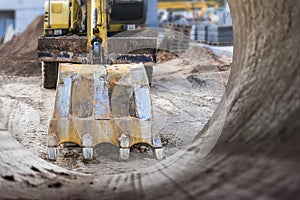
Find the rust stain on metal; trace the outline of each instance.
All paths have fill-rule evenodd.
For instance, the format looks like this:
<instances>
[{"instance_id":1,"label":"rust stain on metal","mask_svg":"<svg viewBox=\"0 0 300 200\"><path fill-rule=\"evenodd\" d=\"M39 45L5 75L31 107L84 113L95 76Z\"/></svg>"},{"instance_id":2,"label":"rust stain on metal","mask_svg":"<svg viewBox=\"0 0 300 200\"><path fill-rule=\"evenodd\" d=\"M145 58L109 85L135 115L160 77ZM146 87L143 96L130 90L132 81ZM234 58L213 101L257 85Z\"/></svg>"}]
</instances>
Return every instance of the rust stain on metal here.
<instances>
[{"instance_id":1,"label":"rust stain on metal","mask_svg":"<svg viewBox=\"0 0 300 200\"><path fill-rule=\"evenodd\" d=\"M62 63L60 66L55 104L53 116L50 122L48 135L52 142L55 137L55 146L67 142L73 142L79 145L83 146L83 139L85 135L92 136L92 146L106 142L124 148L125 141L129 141L126 147L128 148L138 143L146 143L153 147L161 147L153 142L157 136L153 132L153 120L152 105L148 80L143 64L120 64L107 66L86 64L82 65ZM48 146L50 144L48 139Z\"/></svg>"}]
</instances>

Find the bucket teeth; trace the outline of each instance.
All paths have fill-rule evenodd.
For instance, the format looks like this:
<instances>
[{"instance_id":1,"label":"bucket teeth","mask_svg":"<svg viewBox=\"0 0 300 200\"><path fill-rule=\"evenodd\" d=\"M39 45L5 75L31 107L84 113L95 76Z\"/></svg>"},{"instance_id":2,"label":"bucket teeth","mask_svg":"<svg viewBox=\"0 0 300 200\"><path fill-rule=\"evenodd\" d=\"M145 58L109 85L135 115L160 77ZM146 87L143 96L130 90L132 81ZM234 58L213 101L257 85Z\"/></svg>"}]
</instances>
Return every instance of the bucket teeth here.
<instances>
[{"instance_id":1,"label":"bucket teeth","mask_svg":"<svg viewBox=\"0 0 300 200\"><path fill-rule=\"evenodd\" d=\"M124 134L123 133L119 139L118 138L119 142L119 146L122 148L128 148L130 146L130 142L128 136Z\"/></svg>"},{"instance_id":2,"label":"bucket teeth","mask_svg":"<svg viewBox=\"0 0 300 200\"><path fill-rule=\"evenodd\" d=\"M120 148L119 151L119 160L122 161L127 161L129 158L130 153L130 149L128 148Z\"/></svg>"},{"instance_id":3,"label":"bucket teeth","mask_svg":"<svg viewBox=\"0 0 300 200\"><path fill-rule=\"evenodd\" d=\"M55 161L56 161L57 155L57 151L56 147L47 147L47 156L48 160Z\"/></svg>"},{"instance_id":4,"label":"bucket teeth","mask_svg":"<svg viewBox=\"0 0 300 200\"><path fill-rule=\"evenodd\" d=\"M164 148L156 148L155 150L154 148L154 153L155 157L157 160L161 160L165 158L164 152Z\"/></svg>"},{"instance_id":5,"label":"bucket teeth","mask_svg":"<svg viewBox=\"0 0 300 200\"><path fill-rule=\"evenodd\" d=\"M85 161L89 161L93 159L93 148L92 147L90 148L83 147L82 149L83 157L84 162Z\"/></svg>"},{"instance_id":6,"label":"bucket teeth","mask_svg":"<svg viewBox=\"0 0 300 200\"><path fill-rule=\"evenodd\" d=\"M93 147L93 138L90 134L86 134L83 136L82 145L84 147Z\"/></svg>"},{"instance_id":7,"label":"bucket teeth","mask_svg":"<svg viewBox=\"0 0 300 200\"><path fill-rule=\"evenodd\" d=\"M93 149L97 144L104 143L110 143L120 148L120 160L125 160L129 159L130 146L140 143L145 143L154 148L161 148L161 141L156 141L160 134L154 132L152 106L149 83L143 64L123 64L104 66L100 65L80 64L65 64L60 64L57 91L53 116L50 121L48 137L48 158L52 160L56 160L56 149L55 147L63 143L74 143L82 147L83 155L84 160L93 160ZM159 158L163 157L160 153L156 153Z\"/></svg>"}]
</instances>

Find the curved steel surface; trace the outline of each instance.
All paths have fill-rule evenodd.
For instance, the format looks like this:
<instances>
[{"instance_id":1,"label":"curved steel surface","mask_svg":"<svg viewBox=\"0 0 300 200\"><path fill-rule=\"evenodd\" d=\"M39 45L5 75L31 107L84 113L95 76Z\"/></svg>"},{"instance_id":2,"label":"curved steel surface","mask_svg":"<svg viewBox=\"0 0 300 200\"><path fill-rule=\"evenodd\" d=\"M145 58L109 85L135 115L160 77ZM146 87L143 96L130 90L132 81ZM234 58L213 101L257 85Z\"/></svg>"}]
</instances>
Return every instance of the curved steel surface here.
<instances>
[{"instance_id":1,"label":"curved steel surface","mask_svg":"<svg viewBox=\"0 0 300 200\"><path fill-rule=\"evenodd\" d=\"M300 34L300 1L290 0L229 0L234 26L234 59L229 82L224 96L216 112L208 124L196 137L191 145L187 149L160 163L141 172L97 177L70 172L50 164L25 150L2 126L0 130L0 199L17 198L40 199L93 199L97 197L103 199L218 199L295 199L299 196L300 176L299 172L300 166L300 136L299 132L300 128L300 58Z\"/></svg>"}]
</instances>

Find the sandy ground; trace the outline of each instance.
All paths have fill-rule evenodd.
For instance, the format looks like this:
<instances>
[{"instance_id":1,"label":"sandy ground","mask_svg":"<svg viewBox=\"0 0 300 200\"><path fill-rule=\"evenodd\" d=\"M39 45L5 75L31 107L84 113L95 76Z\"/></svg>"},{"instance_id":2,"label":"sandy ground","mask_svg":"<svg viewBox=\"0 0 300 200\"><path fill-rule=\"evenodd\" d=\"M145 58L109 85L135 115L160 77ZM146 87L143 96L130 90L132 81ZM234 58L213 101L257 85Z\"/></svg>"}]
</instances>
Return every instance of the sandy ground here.
<instances>
[{"instance_id":1,"label":"sandy ground","mask_svg":"<svg viewBox=\"0 0 300 200\"><path fill-rule=\"evenodd\" d=\"M155 66L154 71L154 79L151 91L154 113L158 123L157 126L163 127L160 133L165 147L165 156L169 157L185 147L192 141L194 136L207 122L216 108L223 94L229 71L220 72L215 65L199 65L199 61L196 65L187 58L181 57ZM50 117L51 118L55 95L55 91L43 89L41 85L41 77L27 77L9 76L0 76L0 120L16 138L23 145L32 152L46 160L47 130ZM112 145L102 144L95 147L95 159L88 163L82 162L81 148L60 146L59 148L57 161L53 162L55 164L65 168L80 172L98 174L113 174L134 171L151 166L159 161L154 159L151 150L141 153L139 148L133 149L127 162L118 162L118 149Z\"/></svg>"},{"instance_id":2,"label":"sandy ground","mask_svg":"<svg viewBox=\"0 0 300 200\"><path fill-rule=\"evenodd\" d=\"M184 148L193 140L195 134L200 131L210 118L217 106L224 92L224 87L227 81L232 58L226 56L217 57L200 46L191 45L195 47L188 50L182 55L178 57L168 51L158 52L158 65L154 67L154 76L151 91L156 126L162 128L160 132L167 158ZM37 58L37 38L42 34L43 16L40 16L30 24L26 30L11 41L0 46L0 120L19 142L32 152L42 158L46 159L47 134L48 124L52 114L55 96L55 91L43 89L41 85L41 68ZM129 161L125 162L118 162L118 148L107 144L95 146L95 159L87 164L82 161L82 153L80 148L61 146L59 148L57 161L53 163L59 166L79 172L98 174L115 174L133 171L148 167L158 162L153 157L151 149L139 147L132 148Z\"/></svg>"}]
</instances>

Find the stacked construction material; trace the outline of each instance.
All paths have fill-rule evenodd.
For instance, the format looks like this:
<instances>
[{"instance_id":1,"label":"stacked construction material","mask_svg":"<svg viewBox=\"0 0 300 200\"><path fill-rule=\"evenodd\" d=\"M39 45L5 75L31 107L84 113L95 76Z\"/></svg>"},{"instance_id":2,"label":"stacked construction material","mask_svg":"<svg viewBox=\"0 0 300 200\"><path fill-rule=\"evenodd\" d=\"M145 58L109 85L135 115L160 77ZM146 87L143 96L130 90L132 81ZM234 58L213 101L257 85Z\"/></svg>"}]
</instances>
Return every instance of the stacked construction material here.
<instances>
[{"instance_id":1,"label":"stacked construction material","mask_svg":"<svg viewBox=\"0 0 300 200\"><path fill-rule=\"evenodd\" d=\"M198 25L193 25L191 29L190 37L192 41L196 41L200 43L205 43L213 45L220 45L218 46L227 45L232 45L233 41L233 30L231 25L214 25L200 24Z\"/></svg>"},{"instance_id":2,"label":"stacked construction material","mask_svg":"<svg viewBox=\"0 0 300 200\"><path fill-rule=\"evenodd\" d=\"M202 43L206 43L207 41L207 35L208 25L198 25L197 28L197 41Z\"/></svg>"},{"instance_id":3,"label":"stacked construction material","mask_svg":"<svg viewBox=\"0 0 300 200\"><path fill-rule=\"evenodd\" d=\"M198 37L197 38L198 33L197 32L197 27L198 29L197 25L192 25L190 33L190 36L191 40L196 41Z\"/></svg>"},{"instance_id":4,"label":"stacked construction material","mask_svg":"<svg viewBox=\"0 0 300 200\"><path fill-rule=\"evenodd\" d=\"M232 26L224 25L210 25L212 26L208 26L207 33L207 43L210 44L222 45L223 44L232 44L233 42L233 31Z\"/></svg>"}]
</instances>

